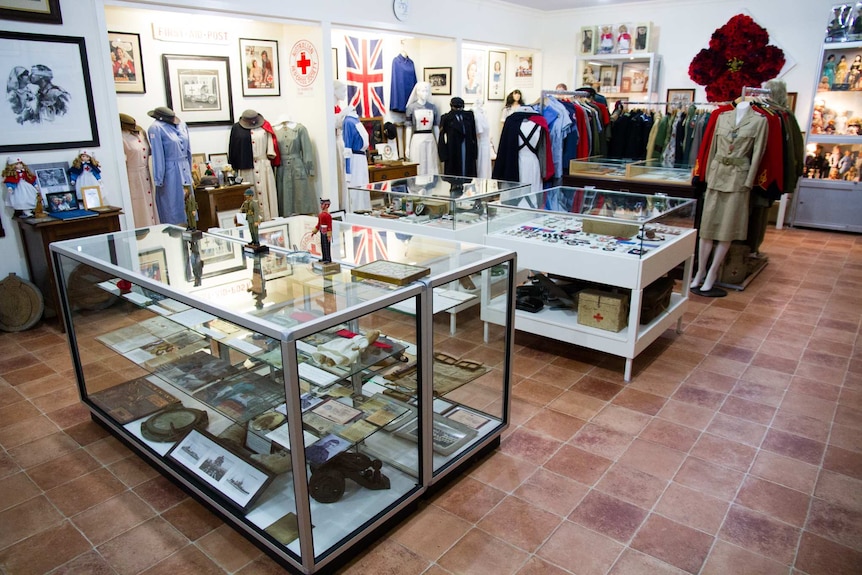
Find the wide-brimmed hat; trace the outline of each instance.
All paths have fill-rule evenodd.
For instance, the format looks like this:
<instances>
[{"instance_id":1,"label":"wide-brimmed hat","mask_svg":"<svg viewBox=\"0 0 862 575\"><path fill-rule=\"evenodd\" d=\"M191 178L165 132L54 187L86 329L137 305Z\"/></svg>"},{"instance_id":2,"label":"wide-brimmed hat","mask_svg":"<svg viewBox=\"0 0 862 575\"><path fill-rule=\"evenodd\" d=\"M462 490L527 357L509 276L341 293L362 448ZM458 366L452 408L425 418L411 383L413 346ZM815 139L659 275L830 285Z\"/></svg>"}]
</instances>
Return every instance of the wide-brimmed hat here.
<instances>
[{"instance_id":1,"label":"wide-brimmed hat","mask_svg":"<svg viewBox=\"0 0 862 575\"><path fill-rule=\"evenodd\" d=\"M254 110L249 109L242 112L242 113L239 119L239 124L244 128L249 129L261 127L265 120L264 120L263 116Z\"/></svg>"},{"instance_id":2,"label":"wide-brimmed hat","mask_svg":"<svg viewBox=\"0 0 862 575\"><path fill-rule=\"evenodd\" d=\"M119 117L121 125L121 128L126 129L135 129L136 125L136 120L131 116L127 114L121 113L120 112Z\"/></svg>"},{"instance_id":3,"label":"wide-brimmed hat","mask_svg":"<svg viewBox=\"0 0 862 575\"><path fill-rule=\"evenodd\" d=\"M148 115L158 120L170 123L178 123L179 121L174 111L169 108L161 106L147 112Z\"/></svg>"}]
</instances>

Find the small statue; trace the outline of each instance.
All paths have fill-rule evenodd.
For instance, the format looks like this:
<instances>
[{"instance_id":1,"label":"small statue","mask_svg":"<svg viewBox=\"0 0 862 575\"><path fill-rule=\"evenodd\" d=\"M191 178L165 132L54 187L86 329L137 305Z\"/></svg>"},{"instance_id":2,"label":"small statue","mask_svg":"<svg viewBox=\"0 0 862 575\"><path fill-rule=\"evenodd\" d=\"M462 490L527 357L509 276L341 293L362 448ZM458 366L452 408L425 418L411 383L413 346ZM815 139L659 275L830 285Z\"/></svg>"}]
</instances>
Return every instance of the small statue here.
<instances>
[{"instance_id":1,"label":"small statue","mask_svg":"<svg viewBox=\"0 0 862 575\"><path fill-rule=\"evenodd\" d=\"M198 220L198 206L192 187L187 185L188 186L184 186L184 197L185 211L187 222L187 226L186 231L191 232L197 231L196 224Z\"/></svg>"},{"instance_id":2,"label":"small statue","mask_svg":"<svg viewBox=\"0 0 862 575\"><path fill-rule=\"evenodd\" d=\"M6 205L14 209L14 216L30 217L40 195L38 188L36 176L19 157L10 156L7 160L6 167L3 172L4 182L6 189Z\"/></svg>"},{"instance_id":3,"label":"small statue","mask_svg":"<svg viewBox=\"0 0 862 575\"><path fill-rule=\"evenodd\" d=\"M321 210L318 216L318 223L313 230L311 234L321 233L321 251L322 253L321 262L326 263L332 263L330 250L332 235L332 217L329 212L330 204L330 200L322 197L320 201Z\"/></svg>"},{"instance_id":4,"label":"small statue","mask_svg":"<svg viewBox=\"0 0 862 575\"><path fill-rule=\"evenodd\" d=\"M268 251L268 248L260 245L259 236L259 225L262 220L262 217L260 205L254 197L254 189L248 188L244 193L245 199L239 210L245 215L251 238L251 241L245 246L255 253Z\"/></svg>"},{"instance_id":5,"label":"small statue","mask_svg":"<svg viewBox=\"0 0 862 575\"><path fill-rule=\"evenodd\" d=\"M189 243L189 262L193 275L195 287L201 286L202 280L202 273L204 265L200 252L200 248L199 239L194 238Z\"/></svg>"}]
</instances>

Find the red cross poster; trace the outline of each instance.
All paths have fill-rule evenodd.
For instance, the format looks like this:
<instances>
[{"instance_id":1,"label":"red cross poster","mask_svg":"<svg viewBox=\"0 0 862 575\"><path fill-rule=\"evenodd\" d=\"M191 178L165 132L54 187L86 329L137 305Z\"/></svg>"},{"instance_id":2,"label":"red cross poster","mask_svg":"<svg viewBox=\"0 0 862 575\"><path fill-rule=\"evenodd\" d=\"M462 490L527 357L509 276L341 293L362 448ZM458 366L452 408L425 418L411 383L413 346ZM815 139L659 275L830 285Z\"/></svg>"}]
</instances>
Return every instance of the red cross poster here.
<instances>
[{"instance_id":1,"label":"red cross poster","mask_svg":"<svg viewBox=\"0 0 862 575\"><path fill-rule=\"evenodd\" d=\"M289 57L290 61L290 69L291 75L294 81L299 87L300 94L311 90L311 87L318 75L320 68L318 51L314 45L308 40L299 40L293 46Z\"/></svg>"}]
</instances>

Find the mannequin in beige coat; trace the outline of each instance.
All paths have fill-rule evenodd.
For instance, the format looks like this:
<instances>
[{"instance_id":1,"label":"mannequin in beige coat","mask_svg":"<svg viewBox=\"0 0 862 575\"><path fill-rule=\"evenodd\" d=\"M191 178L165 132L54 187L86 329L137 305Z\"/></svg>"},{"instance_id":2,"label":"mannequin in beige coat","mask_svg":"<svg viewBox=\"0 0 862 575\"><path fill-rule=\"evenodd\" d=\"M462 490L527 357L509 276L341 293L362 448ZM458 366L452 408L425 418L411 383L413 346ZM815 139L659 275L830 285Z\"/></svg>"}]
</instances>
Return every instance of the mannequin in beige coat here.
<instances>
[{"instance_id":1,"label":"mannequin in beige coat","mask_svg":"<svg viewBox=\"0 0 862 575\"><path fill-rule=\"evenodd\" d=\"M733 240L746 240L749 208L749 195L764 152L767 139L767 120L753 110L748 102L743 101L738 104L735 110L724 112L719 116L708 157L706 174L707 190L704 196L703 216L701 221L698 260L698 269L690 285L700 296L719 297L726 294L721 290L714 289L720 267Z\"/></svg>"}]
</instances>

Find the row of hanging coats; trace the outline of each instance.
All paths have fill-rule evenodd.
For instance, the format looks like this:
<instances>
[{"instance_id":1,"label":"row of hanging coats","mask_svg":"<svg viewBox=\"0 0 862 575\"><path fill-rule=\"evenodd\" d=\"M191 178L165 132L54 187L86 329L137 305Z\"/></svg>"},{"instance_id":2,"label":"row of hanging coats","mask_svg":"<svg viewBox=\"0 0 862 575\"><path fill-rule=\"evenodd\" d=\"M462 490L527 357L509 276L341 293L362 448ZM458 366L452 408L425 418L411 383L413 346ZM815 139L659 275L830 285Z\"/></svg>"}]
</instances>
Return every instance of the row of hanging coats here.
<instances>
[{"instance_id":1,"label":"row of hanging coats","mask_svg":"<svg viewBox=\"0 0 862 575\"><path fill-rule=\"evenodd\" d=\"M568 173L568 166L571 159L603 154L606 150L606 139L602 136L610 118L606 104L584 96L584 92L554 92L559 98L544 91L537 111L534 107L524 106L518 108L506 118L500 138L500 142L492 176L497 179L530 183L534 191L541 190L543 182L559 178Z\"/></svg>"}]
</instances>

